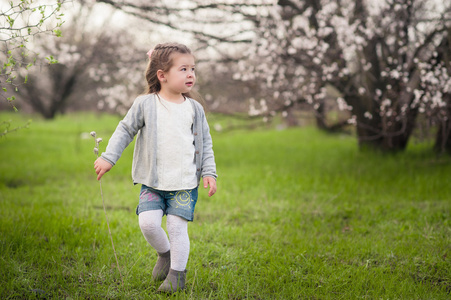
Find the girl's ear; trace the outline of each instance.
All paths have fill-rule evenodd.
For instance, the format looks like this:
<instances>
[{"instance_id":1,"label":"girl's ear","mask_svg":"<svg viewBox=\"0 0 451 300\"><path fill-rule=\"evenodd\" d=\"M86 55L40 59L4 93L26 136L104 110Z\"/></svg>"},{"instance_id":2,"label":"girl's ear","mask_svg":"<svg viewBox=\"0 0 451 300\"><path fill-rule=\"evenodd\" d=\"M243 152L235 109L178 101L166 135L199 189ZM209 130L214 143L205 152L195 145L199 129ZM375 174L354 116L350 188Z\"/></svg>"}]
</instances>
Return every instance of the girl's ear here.
<instances>
[{"instance_id":1,"label":"girl's ear","mask_svg":"<svg viewBox=\"0 0 451 300\"><path fill-rule=\"evenodd\" d=\"M165 74L162 70L158 70L157 73L157 77L160 82L164 82L166 81Z\"/></svg>"}]
</instances>

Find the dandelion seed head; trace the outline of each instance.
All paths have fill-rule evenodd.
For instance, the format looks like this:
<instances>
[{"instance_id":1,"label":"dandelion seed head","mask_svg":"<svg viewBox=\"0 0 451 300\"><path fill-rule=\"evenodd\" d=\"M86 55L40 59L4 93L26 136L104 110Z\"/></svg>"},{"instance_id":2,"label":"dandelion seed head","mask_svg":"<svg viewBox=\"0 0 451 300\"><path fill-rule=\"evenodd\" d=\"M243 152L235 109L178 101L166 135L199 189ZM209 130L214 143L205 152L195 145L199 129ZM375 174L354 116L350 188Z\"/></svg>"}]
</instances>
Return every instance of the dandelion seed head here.
<instances>
[{"instance_id":1,"label":"dandelion seed head","mask_svg":"<svg viewBox=\"0 0 451 300\"><path fill-rule=\"evenodd\" d=\"M96 143L99 143L103 141L102 138L100 138L100 137L96 139Z\"/></svg>"},{"instance_id":2,"label":"dandelion seed head","mask_svg":"<svg viewBox=\"0 0 451 300\"><path fill-rule=\"evenodd\" d=\"M94 153L94 154L98 155L99 151L97 147L96 147L93 149Z\"/></svg>"},{"instance_id":3,"label":"dandelion seed head","mask_svg":"<svg viewBox=\"0 0 451 300\"><path fill-rule=\"evenodd\" d=\"M89 134L95 138L96 137L96 133L97 132L93 131Z\"/></svg>"}]
</instances>

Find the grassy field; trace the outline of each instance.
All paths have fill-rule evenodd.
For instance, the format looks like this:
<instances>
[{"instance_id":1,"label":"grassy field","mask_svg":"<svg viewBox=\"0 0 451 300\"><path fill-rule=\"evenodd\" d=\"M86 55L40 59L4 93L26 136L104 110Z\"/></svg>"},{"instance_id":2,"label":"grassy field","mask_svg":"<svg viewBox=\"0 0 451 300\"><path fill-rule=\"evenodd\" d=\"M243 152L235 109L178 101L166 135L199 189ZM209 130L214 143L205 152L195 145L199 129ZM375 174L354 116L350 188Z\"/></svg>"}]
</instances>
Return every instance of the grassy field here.
<instances>
[{"instance_id":1,"label":"grassy field","mask_svg":"<svg viewBox=\"0 0 451 300\"><path fill-rule=\"evenodd\" d=\"M451 200L451 157L438 157L429 152L430 146L413 145L403 154L391 156L358 152L355 139L349 136L327 135L312 128L277 130L238 131L212 134L219 176L217 194L211 198L201 189L194 222L190 224L191 252L188 264L187 289L171 296L155 294L159 284L149 282L156 254L147 244L140 231L135 210L138 200L139 186L133 186L130 178L132 145L126 150L118 164L101 180L112 232L124 281L122 286L110 241L99 189L93 169L94 141L87 133L94 131L107 142L119 119L111 116L70 115L51 122L34 120L30 127L8 135L0 140L0 299L329 299L451 299ZM14 124L26 123L18 115L2 113L0 120L14 118Z\"/></svg>"}]
</instances>

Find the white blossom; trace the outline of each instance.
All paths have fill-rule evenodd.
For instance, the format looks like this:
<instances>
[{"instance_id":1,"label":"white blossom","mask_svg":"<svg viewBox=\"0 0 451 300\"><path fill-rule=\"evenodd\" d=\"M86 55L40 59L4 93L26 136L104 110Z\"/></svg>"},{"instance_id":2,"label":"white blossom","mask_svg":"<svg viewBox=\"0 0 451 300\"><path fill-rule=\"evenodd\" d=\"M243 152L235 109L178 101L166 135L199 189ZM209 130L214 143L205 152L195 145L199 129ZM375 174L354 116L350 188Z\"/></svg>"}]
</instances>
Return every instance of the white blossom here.
<instances>
[{"instance_id":1,"label":"white blossom","mask_svg":"<svg viewBox=\"0 0 451 300\"><path fill-rule=\"evenodd\" d=\"M373 117L371 113L367 111L366 113L365 111L364 117L370 119L374 118Z\"/></svg>"}]
</instances>

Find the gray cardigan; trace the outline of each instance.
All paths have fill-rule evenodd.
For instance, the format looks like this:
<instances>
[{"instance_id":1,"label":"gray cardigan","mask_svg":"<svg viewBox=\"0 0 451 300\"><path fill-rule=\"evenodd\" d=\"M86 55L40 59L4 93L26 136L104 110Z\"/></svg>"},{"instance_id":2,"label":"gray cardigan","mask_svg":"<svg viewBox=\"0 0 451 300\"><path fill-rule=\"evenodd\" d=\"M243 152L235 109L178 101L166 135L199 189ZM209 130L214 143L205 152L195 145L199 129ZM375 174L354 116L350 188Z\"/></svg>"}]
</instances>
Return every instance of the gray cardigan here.
<instances>
[{"instance_id":1,"label":"gray cardigan","mask_svg":"<svg viewBox=\"0 0 451 300\"><path fill-rule=\"evenodd\" d=\"M109 140L107 148L101 157L113 165L118 161L122 153L125 149L133 140L135 135L137 134L133 158L132 173L132 177L134 184L143 184L151 187L158 188L158 179L156 167L157 151L156 105L157 97L153 94L138 96L122 121L120 121L115 131ZM212 146L212 141L208 125L203 108L198 102L190 98L186 98L191 102L194 112L194 120L192 130L194 136L196 173L198 181L203 177L210 177L217 178L215 161Z\"/></svg>"}]
</instances>

